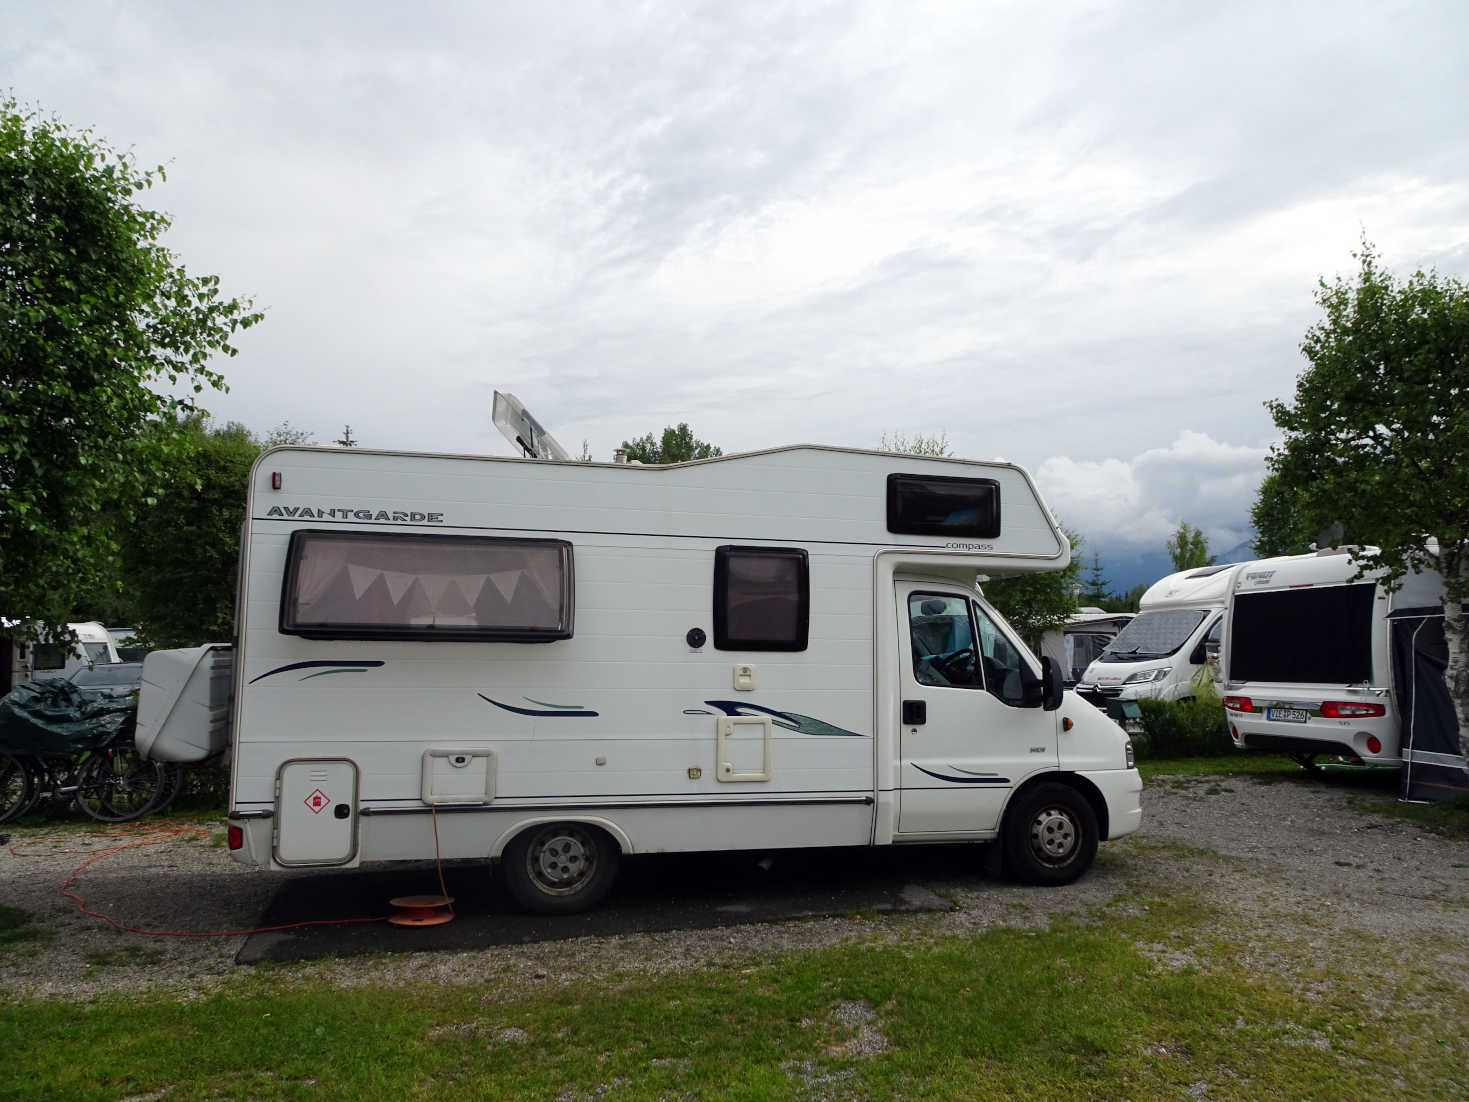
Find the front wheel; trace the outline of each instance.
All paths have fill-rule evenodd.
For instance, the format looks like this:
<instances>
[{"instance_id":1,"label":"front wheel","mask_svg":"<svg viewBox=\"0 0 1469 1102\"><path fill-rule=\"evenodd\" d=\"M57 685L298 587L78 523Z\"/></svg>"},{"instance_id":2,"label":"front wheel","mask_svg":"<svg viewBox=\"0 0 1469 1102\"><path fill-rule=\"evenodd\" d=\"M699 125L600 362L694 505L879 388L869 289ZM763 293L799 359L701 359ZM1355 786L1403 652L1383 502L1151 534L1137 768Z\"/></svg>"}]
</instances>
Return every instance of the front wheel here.
<instances>
[{"instance_id":1,"label":"front wheel","mask_svg":"<svg viewBox=\"0 0 1469 1102\"><path fill-rule=\"evenodd\" d=\"M606 895L616 875L620 858L620 849L612 838L599 828L580 823L566 822L536 825L518 834L505 849L502 859L502 873L506 889L520 905L529 911L546 914L567 914L580 912L593 906Z\"/></svg>"},{"instance_id":2,"label":"front wheel","mask_svg":"<svg viewBox=\"0 0 1469 1102\"><path fill-rule=\"evenodd\" d=\"M1095 813L1084 795L1067 785L1053 782L1041 784L1023 794L1007 815L1003 838L1007 866L1012 876L1025 883L1040 885L1064 885L1079 878L1093 862L1099 839L1099 829Z\"/></svg>"}]
</instances>

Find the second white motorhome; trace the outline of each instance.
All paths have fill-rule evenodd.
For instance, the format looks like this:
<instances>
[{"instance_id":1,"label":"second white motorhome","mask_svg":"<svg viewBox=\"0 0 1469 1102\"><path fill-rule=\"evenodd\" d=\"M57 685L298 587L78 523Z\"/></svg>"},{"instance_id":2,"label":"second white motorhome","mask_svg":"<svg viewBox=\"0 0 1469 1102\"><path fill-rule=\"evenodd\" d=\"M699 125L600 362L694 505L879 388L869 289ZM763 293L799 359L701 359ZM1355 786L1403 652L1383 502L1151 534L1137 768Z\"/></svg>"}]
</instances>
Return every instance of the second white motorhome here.
<instances>
[{"instance_id":1,"label":"second white motorhome","mask_svg":"<svg viewBox=\"0 0 1469 1102\"><path fill-rule=\"evenodd\" d=\"M1123 628L1084 673L1076 691L1091 702L1103 707L1111 700L1127 701L1147 698L1178 700L1193 697L1204 680L1212 681L1212 671L1208 663L1208 649L1219 642L1226 602L1241 564L1223 564L1192 569L1169 575L1153 584L1141 597L1138 615Z\"/></svg>"},{"instance_id":2,"label":"second white motorhome","mask_svg":"<svg viewBox=\"0 0 1469 1102\"><path fill-rule=\"evenodd\" d=\"M84 667L117 663L120 657L107 630L97 622L79 622L66 625L75 635L75 643L69 644L6 639L0 643L0 696L26 680L65 678Z\"/></svg>"},{"instance_id":3,"label":"second white motorhome","mask_svg":"<svg viewBox=\"0 0 1469 1102\"><path fill-rule=\"evenodd\" d=\"M1399 764L1407 716L1400 706L1403 696L1393 665L1391 626L1397 612L1422 609L1441 618L1442 578L1429 572L1406 575L1401 588L1391 594L1381 585L1382 572L1364 574L1349 548L1259 560L1240 573L1230 598L1221 669L1232 738L1238 748L1280 751L1309 766L1318 756L1346 756L1370 763Z\"/></svg>"},{"instance_id":4,"label":"second white motorhome","mask_svg":"<svg viewBox=\"0 0 1469 1102\"><path fill-rule=\"evenodd\" d=\"M353 866L362 861L491 858L521 905L549 912L587 908L605 893L624 853L998 840L1010 871L1031 883L1067 883L1088 868L1098 842L1138 829L1141 785L1124 732L1062 688L1059 669L1036 660L978 590L976 576L1060 569L1070 548L1026 472L1014 466L801 446L663 467L298 448L267 451L252 471L245 528L230 722L220 723L220 650L202 648L175 668L149 655L138 743L175 760L232 748L229 848L239 861L276 869ZM172 737L179 710L147 695L166 681L215 718L214 735Z\"/></svg>"}]
</instances>

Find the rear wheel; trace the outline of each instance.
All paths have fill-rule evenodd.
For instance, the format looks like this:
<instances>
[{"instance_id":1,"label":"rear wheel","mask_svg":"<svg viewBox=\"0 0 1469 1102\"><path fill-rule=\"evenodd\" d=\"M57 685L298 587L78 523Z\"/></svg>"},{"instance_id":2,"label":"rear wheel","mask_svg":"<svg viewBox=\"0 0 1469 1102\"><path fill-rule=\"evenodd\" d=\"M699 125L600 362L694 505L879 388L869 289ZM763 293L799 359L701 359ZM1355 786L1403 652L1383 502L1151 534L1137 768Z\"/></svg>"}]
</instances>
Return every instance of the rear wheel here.
<instances>
[{"instance_id":1,"label":"rear wheel","mask_svg":"<svg viewBox=\"0 0 1469 1102\"><path fill-rule=\"evenodd\" d=\"M1096 815L1085 797L1068 785L1053 782L1041 784L1023 794L1007 815L1003 838L1007 866L1012 876L1026 883L1041 885L1059 885L1069 883L1081 876L1092 863L1100 838Z\"/></svg>"},{"instance_id":2,"label":"rear wheel","mask_svg":"<svg viewBox=\"0 0 1469 1102\"><path fill-rule=\"evenodd\" d=\"M521 832L507 845L502 858L502 873L506 889L523 908L536 913L565 914L580 912L593 906L607 894L616 875L620 859L620 848L604 830L582 823L565 822L538 825Z\"/></svg>"},{"instance_id":3,"label":"rear wheel","mask_svg":"<svg viewBox=\"0 0 1469 1102\"><path fill-rule=\"evenodd\" d=\"M150 810L164 788L165 777L162 765L144 758L135 748L128 747L95 752L81 769L75 799L78 807L86 814L101 821L123 822L138 819Z\"/></svg>"}]
</instances>

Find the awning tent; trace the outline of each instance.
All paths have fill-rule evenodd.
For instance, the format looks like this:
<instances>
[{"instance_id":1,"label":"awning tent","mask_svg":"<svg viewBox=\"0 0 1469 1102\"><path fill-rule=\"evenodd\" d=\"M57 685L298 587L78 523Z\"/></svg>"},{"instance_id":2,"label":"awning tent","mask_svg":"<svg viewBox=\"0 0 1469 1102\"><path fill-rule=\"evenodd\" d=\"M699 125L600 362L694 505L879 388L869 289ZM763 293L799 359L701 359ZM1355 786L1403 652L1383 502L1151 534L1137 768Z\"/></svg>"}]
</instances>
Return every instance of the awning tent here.
<instances>
[{"instance_id":1,"label":"awning tent","mask_svg":"<svg viewBox=\"0 0 1469 1102\"><path fill-rule=\"evenodd\" d=\"M1441 800L1469 792L1469 775L1460 746L1457 722L1445 678L1447 658L1442 606L1418 605L1414 607L1396 607L1389 613L1395 699L1402 721L1400 799L1416 801Z\"/></svg>"}]
</instances>

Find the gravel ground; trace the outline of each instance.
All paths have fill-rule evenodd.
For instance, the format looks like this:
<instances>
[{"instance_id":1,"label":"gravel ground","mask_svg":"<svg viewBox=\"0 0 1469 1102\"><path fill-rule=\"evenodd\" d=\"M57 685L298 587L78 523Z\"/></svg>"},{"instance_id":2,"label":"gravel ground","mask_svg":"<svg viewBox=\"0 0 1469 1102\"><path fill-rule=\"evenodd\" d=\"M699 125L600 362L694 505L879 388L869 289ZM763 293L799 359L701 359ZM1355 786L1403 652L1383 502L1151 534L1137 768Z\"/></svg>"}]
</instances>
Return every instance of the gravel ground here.
<instances>
[{"instance_id":1,"label":"gravel ground","mask_svg":"<svg viewBox=\"0 0 1469 1102\"><path fill-rule=\"evenodd\" d=\"M1250 947L1253 967L1281 969L1318 949L1339 949L1362 937L1390 939L1406 953L1430 959L1438 975L1469 975L1469 846L1392 817L1353 808L1358 789L1302 776L1285 780L1161 778L1144 793L1144 826L1134 837L1102 846L1096 866L1079 883L1063 889L1033 889L977 877L940 886L956 908L937 914L828 919L655 934L639 934L463 952L405 953L286 966L275 974L314 983L477 982L508 992L632 969L654 972L710 966L843 941L911 937L915 932L964 933L996 926L1038 926L1061 914L1085 916L1110 903L1144 907L1149 890L1188 890L1225 909L1229 934ZM19 943L0 956L0 988L13 996L84 996L151 989L198 997L244 970L233 962L244 937L164 938L118 932L58 893L73 867L125 840L71 826L12 830L12 844L0 849L0 903L21 908L53 935L49 941ZM235 865L220 844L223 824L207 823L195 838L131 849L103 858L83 873L74 889L92 906L132 926L166 930L241 930L254 926L281 879ZM1187 964L1187 950L1162 945L1147 947L1164 966Z\"/></svg>"}]
</instances>

